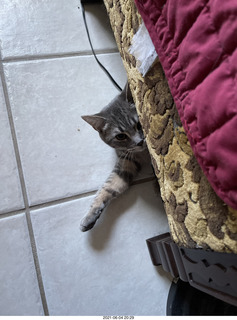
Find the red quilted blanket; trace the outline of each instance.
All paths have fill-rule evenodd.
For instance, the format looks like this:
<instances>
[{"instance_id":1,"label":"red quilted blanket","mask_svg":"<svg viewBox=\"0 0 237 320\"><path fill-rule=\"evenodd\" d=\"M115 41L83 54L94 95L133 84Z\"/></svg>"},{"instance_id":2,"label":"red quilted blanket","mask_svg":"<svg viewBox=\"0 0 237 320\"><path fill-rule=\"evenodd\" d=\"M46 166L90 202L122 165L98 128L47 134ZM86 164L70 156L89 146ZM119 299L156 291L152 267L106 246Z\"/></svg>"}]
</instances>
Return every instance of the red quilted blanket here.
<instances>
[{"instance_id":1,"label":"red quilted blanket","mask_svg":"<svg viewBox=\"0 0 237 320\"><path fill-rule=\"evenodd\" d=\"M236 90L237 74L237 0L135 0L137 6L152 39L164 70L183 125L197 159L212 186L221 199L231 207L237 209L237 94Z\"/></svg>"}]
</instances>

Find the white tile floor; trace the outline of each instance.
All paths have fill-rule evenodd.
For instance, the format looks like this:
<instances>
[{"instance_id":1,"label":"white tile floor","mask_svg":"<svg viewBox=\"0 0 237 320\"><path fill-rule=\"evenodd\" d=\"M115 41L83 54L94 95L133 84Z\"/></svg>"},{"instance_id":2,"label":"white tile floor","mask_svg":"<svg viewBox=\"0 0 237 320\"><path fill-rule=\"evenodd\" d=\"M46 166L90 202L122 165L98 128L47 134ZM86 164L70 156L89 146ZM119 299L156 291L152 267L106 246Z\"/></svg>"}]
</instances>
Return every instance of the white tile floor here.
<instances>
[{"instance_id":1,"label":"white tile floor","mask_svg":"<svg viewBox=\"0 0 237 320\"><path fill-rule=\"evenodd\" d=\"M165 315L166 302L170 283L168 276L151 264L145 240L168 230L168 226L162 203L152 181L144 181L144 177L151 178L152 174L149 166L125 195L114 201L93 230L82 234L79 229L80 220L88 209L96 191L110 172L115 162L114 152L100 140L96 132L81 120L81 115L98 111L118 93L95 61L91 53L83 23L79 0L2 0L0 11L1 76L0 89L0 240L0 315ZM86 6L87 17L93 44L100 58L122 87L126 81L126 76L109 24L103 4Z\"/></svg>"}]
</instances>

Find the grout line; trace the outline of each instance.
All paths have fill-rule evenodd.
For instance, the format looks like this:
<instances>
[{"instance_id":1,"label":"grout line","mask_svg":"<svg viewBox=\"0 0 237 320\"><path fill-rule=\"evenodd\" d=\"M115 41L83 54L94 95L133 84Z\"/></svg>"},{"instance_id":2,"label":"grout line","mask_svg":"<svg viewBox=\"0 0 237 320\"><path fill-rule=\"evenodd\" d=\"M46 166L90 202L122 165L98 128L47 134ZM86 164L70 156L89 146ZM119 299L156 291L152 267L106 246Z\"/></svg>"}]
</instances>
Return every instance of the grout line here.
<instances>
[{"instance_id":1,"label":"grout line","mask_svg":"<svg viewBox=\"0 0 237 320\"><path fill-rule=\"evenodd\" d=\"M98 190L97 188L96 190L94 190L79 194L54 200L42 203L29 206L28 207L29 211L32 211L44 208L50 207L56 205L61 204L80 199L95 195ZM18 209L18 210L0 213L0 219L5 218L9 216L12 216L23 213L27 210L25 209ZM132 186L141 184L156 180L156 177L146 177L148 178L144 178L137 180L136 180L130 185Z\"/></svg>"},{"instance_id":2,"label":"grout line","mask_svg":"<svg viewBox=\"0 0 237 320\"><path fill-rule=\"evenodd\" d=\"M80 199L95 195L97 193L98 189L72 196L54 200L46 202L40 204L36 204L29 207L30 211L36 210L52 206ZM140 184L152 181L156 179L155 177L147 177L149 178L145 178L134 181L131 185L131 186Z\"/></svg>"},{"instance_id":3,"label":"grout line","mask_svg":"<svg viewBox=\"0 0 237 320\"><path fill-rule=\"evenodd\" d=\"M43 282L40 266L39 261L34 234L32 223L30 215L30 210L28 209L30 208L26 209L26 218L29 232L31 245L32 249L33 257L35 265L37 278L39 287L40 294L41 296L42 304L44 312L45 315L49 315L48 307Z\"/></svg>"},{"instance_id":4,"label":"grout line","mask_svg":"<svg viewBox=\"0 0 237 320\"><path fill-rule=\"evenodd\" d=\"M8 211L6 211L2 213L0 213L0 219L6 218L12 216L14 216L20 214L25 213L25 209L17 209L19 210L11 211L6 212Z\"/></svg>"},{"instance_id":5,"label":"grout line","mask_svg":"<svg viewBox=\"0 0 237 320\"><path fill-rule=\"evenodd\" d=\"M88 192L72 196L59 199L46 202L43 203L30 206L30 209L31 211L56 205L60 204L65 203L79 199L89 197L87 196L95 195L98 190L94 190L89 192Z\"/></svg>"},{"instance_id":6,"label":"grout line","mask_svg":"<svg viewBox=\"0 0 237 320\"><path fill-rule=\"evenodd\" d=\"M8 57L2 59L0 60L4 63L25 62L30 61L58 59L62 58L79 57L93 56L92 52L90 51L84 51L86 52L81 52L56 54L48 54L36 55L28 56ZM108 49L102 50L104 49L100 50L96 50L96 54L98 55L111 54L119 53L118 49Z\"/></svg>"},{"instance_id":7,"label":"grout line","mask_svg":"<svg viewBox=\"0 0 237 320\"><path fill-rule=\"evenodd\" d=\"M88 197L88 196L95 195L98 190L95 190L87 192L84 193L75 195L50 201L29 206L28 207L29 211L32 211L44 208L49 207L60 204L69 202L75 200ZM22 209L7 211L0 213L0 219L5 218L9 216L12 216L26 212L26 209L24 208Z\"/></svg>"},{"instance_id":8,"label":"grout line","mask_svg":"<svg viewBox=\"0 0 237 320\"><path fill-rule=\"evenodd\" d=\"M142 178L144 179L135 180L131 185L131 186L140 184L156 180L156 177L154 176L150 176L152 177Z\"/></svg>"},{"instance_id":9,"label":"grout line","mask_svg":"<svg viewBox=\"0 0 237 320\"><path fill-rule=\"evenodd\" d=\"M20 181L23 198L25 207L26 215L26 219L29 233L30 241L36 272L39 287L41 298L42 304L44 311L45 315L49 315L47 303L42 278L36 246L33 229L30 215L28 198L27 195L26 186L24 178L22 165L20 155L19 148L17 140L15 127L14 124L13 117L10 105L10 101L6 81L3 64L1 50L0 51L0 75L2 83L3 90L6 106L11 133L13 141L14 150L17 164Z\"/></svg>"},{"instance_id":10,"label":"grout line","mask_svg":"<svg viewBox=\"0 0 237 320\"><path fill-rule=\"evenodd\" d=\"M16 131L14 125L13 117L12 112L10 107L10 103L7 86L4 72L4 68L2 62L0 62L0 74L2 85L5 100L7 112L10 128L13 144L18 170L20 181L22 194L23 196L25 208L27 207L28 203L28 202L25 183L24 179L22 166L20 156L19 149L16 136Z\"/></svg>"}]
</instances>

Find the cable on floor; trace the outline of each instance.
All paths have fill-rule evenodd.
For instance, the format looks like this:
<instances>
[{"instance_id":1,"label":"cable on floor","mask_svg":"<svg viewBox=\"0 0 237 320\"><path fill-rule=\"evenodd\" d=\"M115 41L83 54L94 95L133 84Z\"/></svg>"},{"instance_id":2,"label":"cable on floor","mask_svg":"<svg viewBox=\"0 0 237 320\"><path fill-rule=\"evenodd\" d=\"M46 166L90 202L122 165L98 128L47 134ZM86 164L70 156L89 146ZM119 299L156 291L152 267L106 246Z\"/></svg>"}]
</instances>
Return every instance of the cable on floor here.
<instances>
[{"instance_id":1,"label":"cable on floor","mask_svg":"<svg viewBox=\"0 0 237 320\"><path fill-rule=\"evenodd\" d=\"M83 1L81 1L82 12L83 18L84 23L88 38L93 55L95 59L101 68L106 74L109 78L115 87L120 91L122 91L122 89L114 79L107 69L104 66L99 60L95 52L92 44L90 35L86 19L85 9L84 6ZM79 7L78 9L80 9Z\"/></svg>"}]
</instances>

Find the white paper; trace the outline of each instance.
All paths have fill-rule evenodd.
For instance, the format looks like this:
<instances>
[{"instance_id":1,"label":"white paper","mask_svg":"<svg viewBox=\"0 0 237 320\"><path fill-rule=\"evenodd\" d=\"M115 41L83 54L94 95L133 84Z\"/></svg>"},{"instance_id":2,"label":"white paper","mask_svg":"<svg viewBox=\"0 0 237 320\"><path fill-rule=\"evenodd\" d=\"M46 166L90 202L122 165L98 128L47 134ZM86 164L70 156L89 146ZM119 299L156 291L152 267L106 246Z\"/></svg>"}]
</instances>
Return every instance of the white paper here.
<instances>
[{"instance_id":1,"label":"white paper","mask_svg":"<svg viewBox=\"0 0 237 320\"><path fill-rule=\"evenodd\" d=\"M144 22L143 21L134 37L133 35L132 43L129 49L129 53L133 55L135 58L137 62L137 67L140 73L144 76L146 75L158 55L157 55L156 51L149 34L145 26Z\"/></svg>"}]
</instances>

